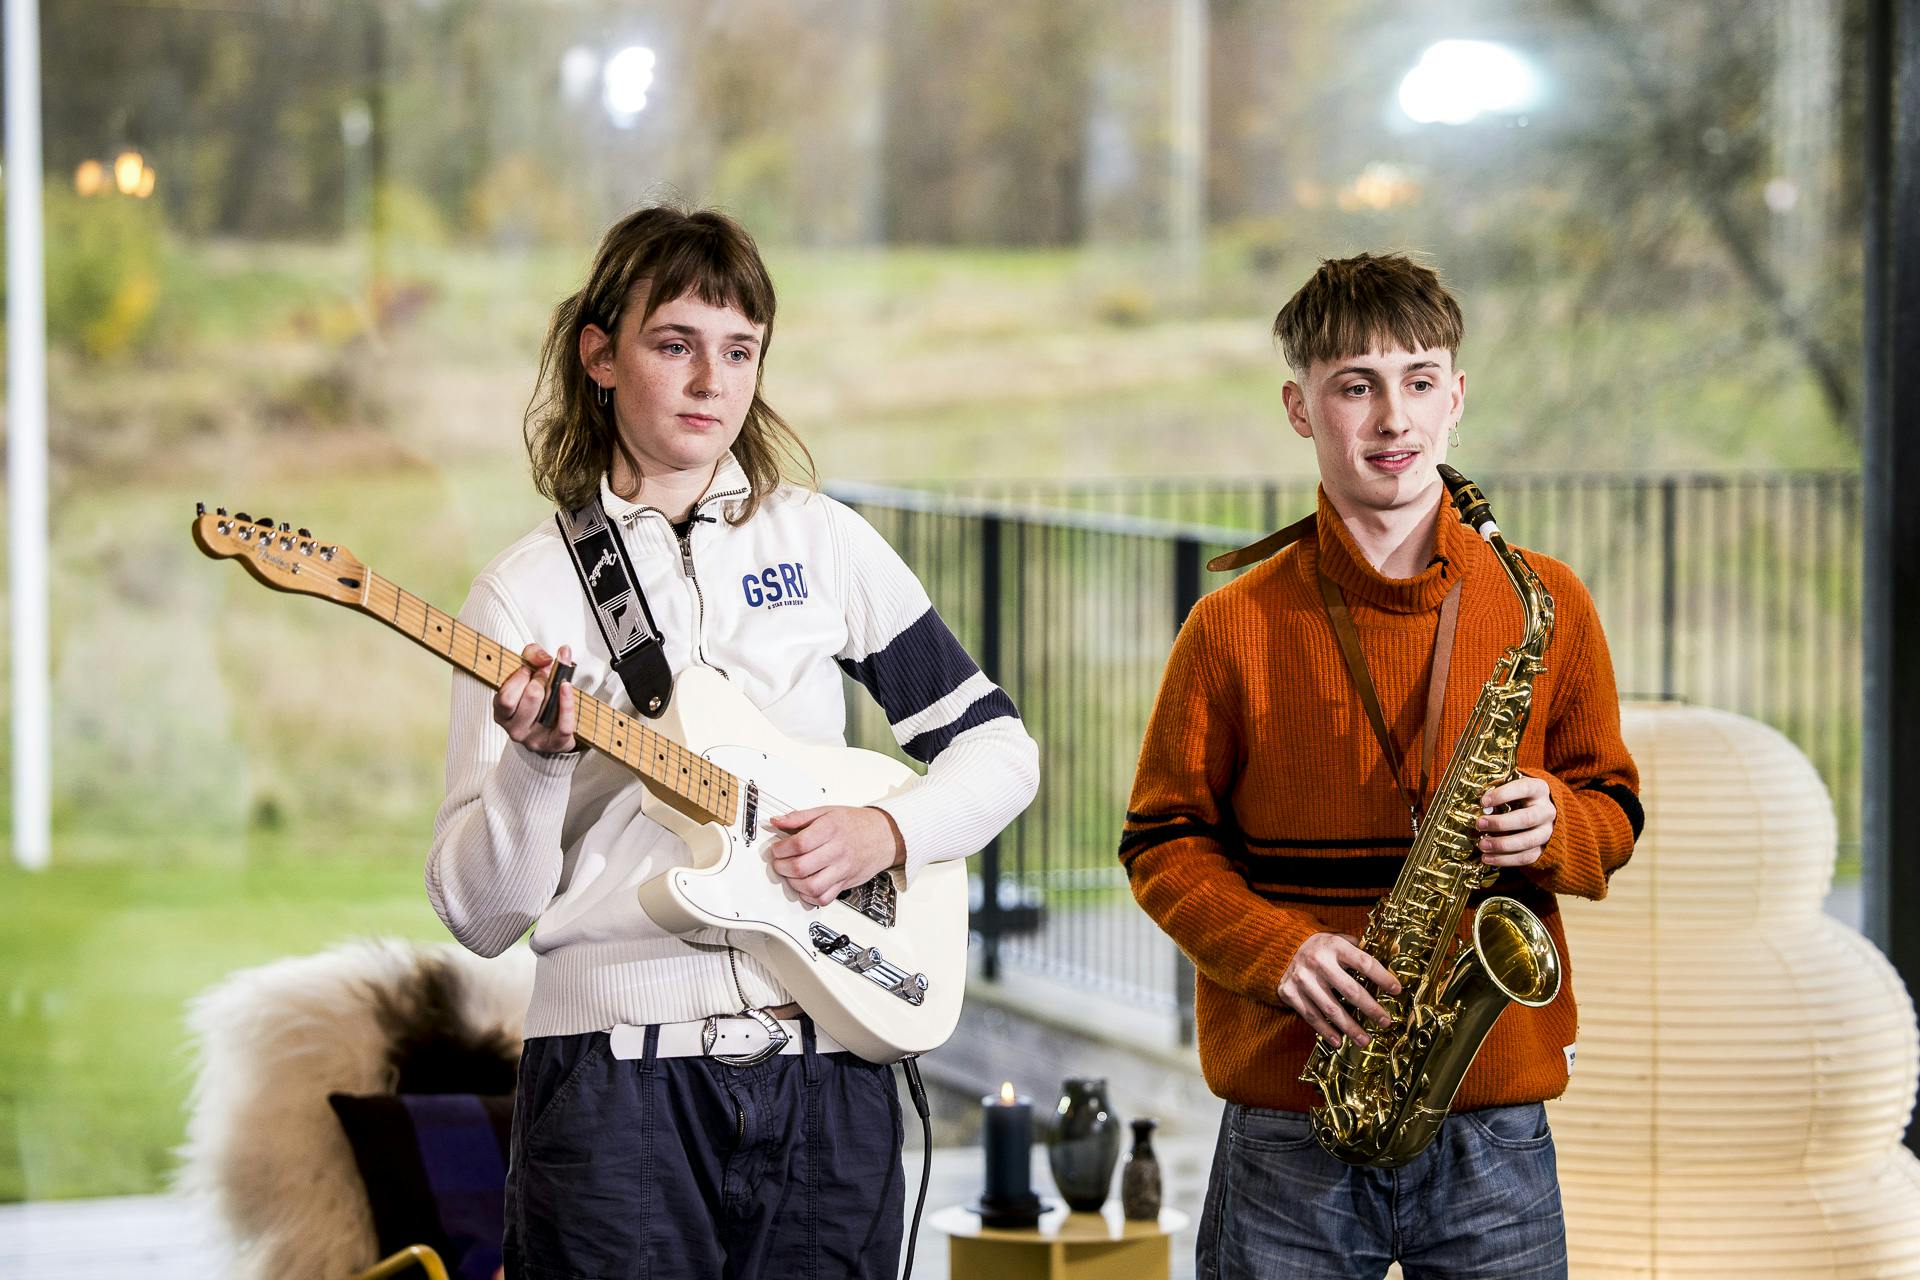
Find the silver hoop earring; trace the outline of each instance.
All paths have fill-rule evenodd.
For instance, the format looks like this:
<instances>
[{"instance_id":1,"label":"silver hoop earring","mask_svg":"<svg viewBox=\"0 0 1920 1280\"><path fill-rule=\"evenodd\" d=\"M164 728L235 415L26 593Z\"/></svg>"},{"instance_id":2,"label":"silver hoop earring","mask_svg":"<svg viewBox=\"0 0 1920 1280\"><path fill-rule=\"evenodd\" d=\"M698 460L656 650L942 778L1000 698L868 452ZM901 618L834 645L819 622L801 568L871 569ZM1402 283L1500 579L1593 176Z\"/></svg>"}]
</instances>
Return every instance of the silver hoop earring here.
<instances>
[{"instance_id":1,"label":"silver hoop earring","mask_svg":"<svg viewBox=\"0 0 1920 1280\"><path fill-rule=\"evenodd\" d=\"M1449 434L1449 444L1451 449L1457 449L1461 447L1458 423L1450 425Z\"/></svg>"},{"instance_id":2,"label":"silver hoop earring","mask_svg":"<svg viewBox=\"0 0 1920 1280\"><path fill-rule=\"evenodd\" d=\"M600 406L604 407L608 404L610 396L609 389L603 384L596 383L597 395L597 399Z\"/></svg>"}]
</instances>

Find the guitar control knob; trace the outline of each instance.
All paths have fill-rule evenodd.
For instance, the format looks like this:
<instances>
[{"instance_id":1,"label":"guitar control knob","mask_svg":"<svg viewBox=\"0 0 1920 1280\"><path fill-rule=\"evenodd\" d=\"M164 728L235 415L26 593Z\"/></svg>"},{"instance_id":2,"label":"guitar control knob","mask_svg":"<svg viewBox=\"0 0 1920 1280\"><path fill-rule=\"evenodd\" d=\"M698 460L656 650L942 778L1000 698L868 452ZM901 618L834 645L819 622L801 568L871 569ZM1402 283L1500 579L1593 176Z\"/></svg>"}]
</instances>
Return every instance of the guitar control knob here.
<instances>
[{"instance_id":1,"label":"guitar control knob","mask_svg":"<svg viewBox=\"0 0 1920 1280\"><path fill-rule=\"evenodd\" d=\"M889 988L891 994L910 997L917 996L924 996L930 984L924 973L904 976Z\"/></svg>"},{"instance_id":2,"label":"guitar control knob","mask_svg":"<svg viewBox=\"0 0 1920 1280\"><path fill-rule=\"evenodd\" d=\"M878 948L869 947L846 963L853 971L863 973L883 963L883 958Z\"/></svg>"}]
</instances>

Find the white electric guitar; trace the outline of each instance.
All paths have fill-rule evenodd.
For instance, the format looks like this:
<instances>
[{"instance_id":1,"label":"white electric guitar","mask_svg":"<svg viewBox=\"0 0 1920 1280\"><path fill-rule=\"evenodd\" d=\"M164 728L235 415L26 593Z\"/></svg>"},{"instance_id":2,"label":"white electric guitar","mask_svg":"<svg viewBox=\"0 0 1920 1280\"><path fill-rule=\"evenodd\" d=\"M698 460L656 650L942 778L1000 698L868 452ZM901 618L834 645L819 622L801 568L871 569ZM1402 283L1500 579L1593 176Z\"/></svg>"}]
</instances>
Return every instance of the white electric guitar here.
<instances>
[{"instance_id":1,"label":"white electric guitar","mask_svg":"<svg viewBox=\"0 0 1920 1280\"><path fill-rule=\"evenodd\" d=\"M694 863L655 876L637 890L645 912L662 927L678 933L720 927L737 946L764 961L820 1027L853 1052L873 1062L888 1062L934 1049L952 1035L961 1009L967 949L967 887L965 865L957 860L926 865L909 891L899 871L888 871L819 908L803 902L772 868L765 851L780 835L767 822L782 813L823 805L865 806L897 793L918 777L906 764L872 751L803 745L787 738L717 672L695 667L677 677L667 712L651 723L580 693L576 737L632 769L646 784L642 811L688 843ZM210 558L238 558L255 578L273 589L321 597L372 616L495 689L524 664L518 655L369 571L347 551L282 524L200 508L192 527L193 539Z\"/></svg>"}]
</instances>

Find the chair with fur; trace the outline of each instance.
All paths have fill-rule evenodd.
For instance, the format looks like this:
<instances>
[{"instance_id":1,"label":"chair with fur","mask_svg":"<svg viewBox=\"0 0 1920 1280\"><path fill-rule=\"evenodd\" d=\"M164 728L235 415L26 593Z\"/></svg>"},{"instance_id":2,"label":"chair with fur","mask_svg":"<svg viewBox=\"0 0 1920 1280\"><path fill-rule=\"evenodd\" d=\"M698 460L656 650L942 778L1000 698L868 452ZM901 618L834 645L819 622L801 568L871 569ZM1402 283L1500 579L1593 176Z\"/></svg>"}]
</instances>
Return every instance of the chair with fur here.
<instances>
[{"instance_id":1,"label":"chair with fur","mask_svg":"<svg viewBox=\"0 0 1920 1280\"><path fill-rule=\"evenodd\" d=\"M511 1093L532 977L532 957L523 947L486 961L454 946L365 941L234 973L193 1002L188 1019L199 1053L178 1187L210 1201L229 1238L235 1276L299 1280L343 1280L374 1264L379 1254L373 1215L352 1148L329 1102L329 1094Z\"/></svg>"}]
</instances>

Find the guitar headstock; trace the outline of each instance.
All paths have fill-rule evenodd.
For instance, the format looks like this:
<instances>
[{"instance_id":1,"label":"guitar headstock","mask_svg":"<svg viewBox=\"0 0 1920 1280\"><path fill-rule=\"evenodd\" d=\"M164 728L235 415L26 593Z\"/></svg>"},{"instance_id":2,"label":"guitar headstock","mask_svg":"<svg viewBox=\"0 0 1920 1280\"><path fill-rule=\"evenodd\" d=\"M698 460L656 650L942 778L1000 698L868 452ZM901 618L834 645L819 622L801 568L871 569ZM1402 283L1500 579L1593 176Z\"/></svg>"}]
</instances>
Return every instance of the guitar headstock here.
<instances>
[{"instance_id":1,"label":"guitar headstock","mask_svg":"<svg viewBox=\"0 0 1920 1280\"><path fill-rule=\"evenodd\" d=\"M238 558L251 575L267 586L277 590L319 596L344 604L359 605L366 596L367 570L350 552L336 545L319 541L306 529L293 530L285 522L275 525L269 517L254 518L242 513L229 516L224 507L210 513L200 503L191 530L195 542L209 558Z\"/></svg>"}]
</instances>

